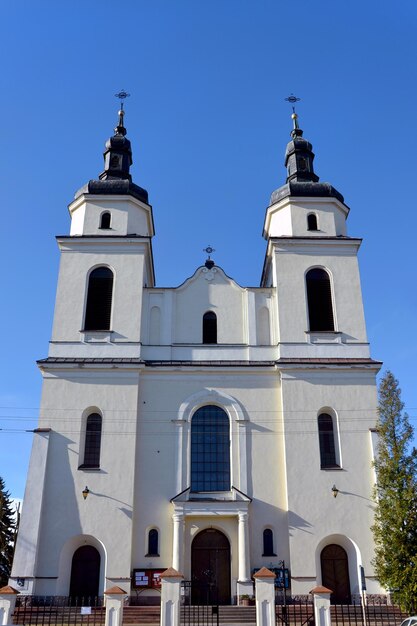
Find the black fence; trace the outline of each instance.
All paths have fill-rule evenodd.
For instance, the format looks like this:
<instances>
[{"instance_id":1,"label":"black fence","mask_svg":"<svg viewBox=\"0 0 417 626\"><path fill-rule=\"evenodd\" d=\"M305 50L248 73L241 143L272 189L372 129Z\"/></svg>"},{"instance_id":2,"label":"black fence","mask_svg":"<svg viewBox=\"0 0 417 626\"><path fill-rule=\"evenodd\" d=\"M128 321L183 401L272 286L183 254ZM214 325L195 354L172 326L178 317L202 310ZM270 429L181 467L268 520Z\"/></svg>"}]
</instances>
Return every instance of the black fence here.
<instances>
[{"instance_id":1,"label":"black fence","mask_svg":"<svg viewBox=\"0 0 417 626\"><path fill-rule=\"evenodd\" d=\"M182 581L181 586L181 605L180 620L182 626L219 626L219 606L217 602L217 595L216 591L212 585L208 584L191 581Z\"/></svg>"},{"instance_id":2,"label":"black fence","mask_svg":"<svg viewBox=\"0 0 417 626\"><path fill-rule=\"evenodd\" d=\"M276 593L276 626L314 626L314 607L312 597L305 597L301 598L293 597L288 597L281 593Z\"/></svg>"},{"instance_id":3,"label":"black fence","mask_svg":"<svg viewBox=\"0 0 417 626\"><path fill-rule=\"evenodd\" d=\"M373 599L368 597L364 605L359 598L351 604L336 605L338 604L331 605L331 616L332 626L399 626L407 616L399 607L387 604L377 599Z\"/></svg>"},{"instance_id":4,"label":"black fence","mask_svg":"<svg viewBox=\"0 0 417 626\"><path fill-rule=\"evenodd\" d=\"M63 626L80 624L94 626L100 626L104 624L105 620L105 609L103 605L103 597L76 597L54 596L36 596L22 595L17 597L15 609L13 615L13 624L22 624L30 626L38 624L42 626L46 625Z\"/></svg>"}]
</instances>

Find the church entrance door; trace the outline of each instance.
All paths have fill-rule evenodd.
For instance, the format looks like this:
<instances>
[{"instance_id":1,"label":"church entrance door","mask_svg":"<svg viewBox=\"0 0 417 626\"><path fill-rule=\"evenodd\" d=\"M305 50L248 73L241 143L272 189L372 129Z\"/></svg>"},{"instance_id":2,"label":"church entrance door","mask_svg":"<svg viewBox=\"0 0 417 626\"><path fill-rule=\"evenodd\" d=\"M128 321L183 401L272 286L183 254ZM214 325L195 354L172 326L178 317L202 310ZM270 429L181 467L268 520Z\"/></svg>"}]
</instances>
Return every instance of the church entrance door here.
<instances>
[{"instance_id":1,"label":"church entrance door","mask_svg":"<svg viewBox=\"0 0 417 626\"><path fill-rule=\"evenodd\" d=\"M191 597L192 604L230 604L231 598L230 544L226 536L220 531L213 529L207 529L199 533L192 542L191 559L192 584Z\"/></svg>"},{"instance_id":2,"label":"church entrance door","mask_svg":"<svg viewBox=\"0 0 417 626\"><path fill-rule=\"evenodd\" d=\"M93 599L99 595L100 554L95 547L87 545L79 548L75 551L72 559L72 563L70 585L70 590L69 594L73 601L79 603L83 597L86 601L89 597Z\"/></svg>"},{"instance_id":3,"label":"church entrance door","mask_svg":"<svg viewBox=\"0 0 417 626\"><path fill-rule=\"evenodd\" d=\"M321 555L322 585L332 590L331 599L331 604L350 604L351 600L348 562L348 558L345 550L340 546L336 544L331 544L322 549Z\"/></svg>"}]
</instances>

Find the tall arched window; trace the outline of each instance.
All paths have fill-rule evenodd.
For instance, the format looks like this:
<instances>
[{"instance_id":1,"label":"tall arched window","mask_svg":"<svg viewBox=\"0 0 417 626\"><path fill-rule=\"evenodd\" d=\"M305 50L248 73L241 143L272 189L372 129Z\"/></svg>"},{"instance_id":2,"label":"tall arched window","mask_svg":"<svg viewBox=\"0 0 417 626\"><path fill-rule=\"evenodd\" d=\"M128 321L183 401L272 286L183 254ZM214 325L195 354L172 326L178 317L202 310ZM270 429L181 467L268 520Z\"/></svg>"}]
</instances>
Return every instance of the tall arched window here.
<instances>
[{"instance_id":1,"label":"tall arched window","mask_svg":"<svg viewBox=\"0 0 417 626\"><path fill-rule=\"evenodd\" d=\"M314 231L318 230L317 218L316 214L312 213L307 216L307 229L310 231Z\"/></svg>"},{"instance_id":2,"label":"tall arched window","mask_svg":"<svg viewBox=\"0 0 417 626\"><path fill-rule=\"evenodd\" d=\"M100 229L110 229L111 219L111 213L109 212L105 212L101 214L100 223Z\"/></svg>"},{"instance_id":3,"label":"tall arched window","mask_svg":"<svg viewBox=\"0 0 417 626\"><path fill-rule=\"evenodd\" d=\"M159 539L158 534L158 530L156 529L150 529L148 535L148 551L146 555L145 554L146 557L153 556L159 556L158 539Z\"/></svg>"},{"instance_id":4,"label":"tall arched window","mask_svg":"<svg viewBox=\"0 0 417 626\"><path fill-rule=\"evenodd\" d=\"M85 448L84 449L84 461L82 467L96 468L100 467L101 432L102 434L102 417L97 413L93 413L88 416L86 423Z\"/></svg>"},{"instance_id":5,"label":"tall arched window","mask_svg":"<svg viewBox=\"0 0 417 626\"><path fill-rule=\"evenodd\" d=\"M213 311L209 311L204 314L203 319L203 344L217 344L217 316Z\"/></svg>"},{"instance_id":6,"label":"tall arched window","mask_svg":"<svg viewBox=\"0 0 417 626\"><path fill-rule=\"evenodd\" d=\"M273 532L272 530L268 528L263 531L263 552L262 556L276 556L273 549Z\"/></svg>"},{"instance_id":7,"label":"tall arched window","mask_svg":"<svg viewBox=\"0 0 417 626\"><path fill-rule=\"evenodd\" d=\"M230 491L230 430L229 419L224 410L217 406L207 405L198 409L193 416L191 424L191 491L195 492L206 491Z\"/></svg>"},{"instance_id":8,"label":"tall arched window","mask_svg":"<svg viewBox=\"0 0 417 626\"><path fill-rule=\"evenodd\" d=\"M318 416L318 429L319 437L320 457L321 469L339 467L336 460L335 432L332 415L323 413Z\"/></svg>"},{"instance_id":9,"label":"tall arched window","mask_svg":"<svg viewBox=\"0 0 417 626\"><path fill-rule=\"evenodd\" d=\"M113 273L108 267L98 267L92 271L89 277L84 330L110 330L112 301L113 283Z\"/></svg>"},{"instance_id":10,"label":"tall arched window","mask_svg":"<svg viewBox=\"0 0 417 626\"><path fill-rule=\"evenodd\" d=\"M307 294L309 318L309 331L334 331L334 322L330 276L326 271L320 268L313 268L307 272L306 276Z\"/></svg>"}]
</instances>

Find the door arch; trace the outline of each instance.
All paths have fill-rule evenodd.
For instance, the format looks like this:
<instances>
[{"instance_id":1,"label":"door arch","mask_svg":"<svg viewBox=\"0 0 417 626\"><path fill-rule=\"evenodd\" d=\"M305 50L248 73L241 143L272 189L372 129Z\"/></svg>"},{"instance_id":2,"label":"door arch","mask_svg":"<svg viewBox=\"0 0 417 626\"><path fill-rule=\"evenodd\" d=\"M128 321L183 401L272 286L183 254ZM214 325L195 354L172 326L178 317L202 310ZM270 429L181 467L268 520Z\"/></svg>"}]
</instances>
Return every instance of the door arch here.
<instances>
[{"instance_id":1,"label":"door arch","mask_svg":"<svg viewBox=\"0 0 417 626\"><path fill-rule=\"evenodd\" d=\"M90 545L86 545L78 548L74 553L72 559L70 585L70 590L69 594L73 601L78 603L83 598L94 598L99 595L100 560L100 555L97 549Z\"/></svg>"},{"instance_id":2,"label":"door arch","mask_svg":"<svg viewBox=\"0 0 417 626\"><path fill-rule=\"evenodd\" d=\"M192 604L231 604L231 597L230 544L226 536L219 530L209 528L198 533L192 542L191 551Z\"/></svg>"},{"instance_id":3,"label":"door arch","mask_svg":"<svg viewBox=\"0 0 417 626\"><path fill-rule=\"evenodd\" d=\"M334 544L330 544L322 549L320 560L321 560L322 581L322 585L332 590L331 599L331 604L350 604L351 600L348 558L346 551L340 545Z\"/></svg>"}]
</instances>

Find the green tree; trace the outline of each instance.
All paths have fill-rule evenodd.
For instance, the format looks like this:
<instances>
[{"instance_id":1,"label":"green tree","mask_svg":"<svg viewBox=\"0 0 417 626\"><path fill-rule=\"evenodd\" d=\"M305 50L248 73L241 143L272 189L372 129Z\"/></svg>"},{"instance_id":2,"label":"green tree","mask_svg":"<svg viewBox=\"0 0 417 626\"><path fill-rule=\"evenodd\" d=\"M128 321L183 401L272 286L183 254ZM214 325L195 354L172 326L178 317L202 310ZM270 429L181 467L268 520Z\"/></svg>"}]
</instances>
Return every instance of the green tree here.
<instances>
[{"instance_id":1,"label":"green tree","mask_svg":"<svg viewBox=\"0 0 417 626\"><path fill-rule=\"evenodd\" d=\"M417 589L417 451L413 445L413 429L404 408L398 382L389 370L381 381L379 389L378 420L377 424L379 440L375 464L377 482L374 493L374 498L376 505L373 530L376 547L374 563L377 577L384 587L394 592L394 600L409 612L414 612L416 607Z\"/></svg>"},{"instance_id":2,"label":"green tree","mask_svg":"<svg viewBox=\"0 0 417 626\"><path fill-rule=\"evenodd\" d=\"M0 476L0 587L7 584L11 569L13 555L15 532L15 516L13 507L9 492L6 490L4 481Z\"/></svg>"}]
</instances>

